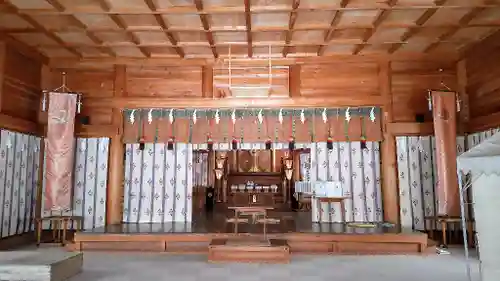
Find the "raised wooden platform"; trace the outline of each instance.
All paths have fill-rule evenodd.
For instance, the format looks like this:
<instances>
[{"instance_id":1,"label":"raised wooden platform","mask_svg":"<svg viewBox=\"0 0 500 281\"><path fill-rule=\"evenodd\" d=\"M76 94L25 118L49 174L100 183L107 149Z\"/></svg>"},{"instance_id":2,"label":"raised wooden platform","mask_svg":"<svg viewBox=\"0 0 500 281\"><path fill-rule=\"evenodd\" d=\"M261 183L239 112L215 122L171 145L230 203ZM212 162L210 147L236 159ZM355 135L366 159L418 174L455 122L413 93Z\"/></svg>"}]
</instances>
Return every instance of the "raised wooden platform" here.
<instances>
[{"instance_id":1,"label":"raised wooden platform","mask_svg":"<svg viewBox=\"0 0 500 281\"><path fill-rule=\"evenodd\" d=\"M372 229L354 228L341 224L320 224L308 230L297 226L293 228L282 228L278 225L271 225L266 239L278 239L285 240L292 254L302 253L325 254L417 254L426 252L428 242L427 235L421 232L407 231L401 231L391 228L377 227ZM228 239L238 237L252 237L259 240L264 238L260 231L235 235L226 231L217 232L210 229L200 229L197 225L189 226L185 224L165 224L161 225L136 224L132 225L121 225L85 232L75 233L74 244L68 245L72 250L89 251L103 250L110 251L145 251L179 253L208 253L210 244L213 239Z\"/></svg>"},{"instance_id":2,"label":"raised wooden platform","mask_svg":"<svg viewBox=\"0 0 500 281\"><path fill-rule=\"evenodd\" d=\"M262 263L288 263L290 260L290 250L286 240L278 239L264 239L266 240L247 238L248 239L236 238L229 239L223 238L214 238L211 242L208 248L208 262L239 262Z\"/></svg>"}]
</instances>

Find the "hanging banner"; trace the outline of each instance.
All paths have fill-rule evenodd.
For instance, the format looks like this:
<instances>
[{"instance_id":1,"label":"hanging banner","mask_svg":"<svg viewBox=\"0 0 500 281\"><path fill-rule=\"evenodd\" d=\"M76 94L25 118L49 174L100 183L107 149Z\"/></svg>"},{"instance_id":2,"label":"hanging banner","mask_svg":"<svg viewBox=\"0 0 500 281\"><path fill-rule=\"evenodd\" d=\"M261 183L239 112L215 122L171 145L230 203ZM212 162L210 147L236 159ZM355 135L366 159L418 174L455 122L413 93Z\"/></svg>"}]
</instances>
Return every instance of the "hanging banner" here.
<instances>
[{"instance_id":1,"label":"hanging banner","mask_svg":"<svg viewBox=\"0 0 500 281\"><path fill-rule=\"evenodd\" d=\"M452 92L432 92L432 106L434 123L436 150L436 161L438 176L436 195L437 193L437 215L444 216L460 216L460 204L456 160L457 156L456 149L456 137L457 133L456 124L457 119L456 108L456 93Z\"/></svg>"},{"instance_id":2,"label":"hanging banner","mask_svg":"<svg viewBox=\"0 0 500 281\"><path fill-rule=\"evenodd\" d=\"M75 118L77 98L77 94L61 93L57 93L53 92L49 94L49 103L47 135L45 139L46 166L45 171L45 176L46 186L44 194L44 207L45 211L67 211L71 210L72 194L71 195L72 185L72 176L74 156L74 146L75 142L74 135Z\"/></svg>"}]
</instances>

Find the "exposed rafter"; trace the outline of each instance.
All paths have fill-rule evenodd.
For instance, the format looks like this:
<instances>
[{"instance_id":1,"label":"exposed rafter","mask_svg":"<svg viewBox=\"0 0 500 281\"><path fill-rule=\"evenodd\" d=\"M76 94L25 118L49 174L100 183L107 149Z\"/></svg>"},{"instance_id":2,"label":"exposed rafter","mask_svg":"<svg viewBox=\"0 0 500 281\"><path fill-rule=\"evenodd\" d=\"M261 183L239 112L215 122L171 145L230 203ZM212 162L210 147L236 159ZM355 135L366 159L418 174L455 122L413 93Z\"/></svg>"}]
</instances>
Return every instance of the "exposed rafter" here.
<instances>
[{"instance_id":1,"label":"exposed rafter","mask_svg":"<svg viewBox=\"0 0 500 281\"><path fill-rule=\"evenodd\" d=\"M483 11L484 11L484 8L476 8L474 9L473 9L461 18L459 22L459 26L457 27L452 28L438 39L440 41L444 41L450 38L460 30L460 26L463 26L462 27L466 25L471 21L479 14ZM439 45L439 42L434 42L425 49L424 52L425 53L431 52L434 49Z\"/></svg>"},{"instance_id":2,"label":"exposed rafter","mask_svg":"<svg viewBox=\"0 0 500 281\"><path fill-rule=\"evenodd\" d=\"M250 0L244 0L245 12L245 16L246 34L248 47L248 51L247 54L250 59L253 56L252 27L251 11L251 7Z\"/></svg>"},{"instance_id":3,"label":"exposed rafter","mask_svg":"<svg viewBox=\"0 0 500 281\"><path fill-rule=\"evenodd\" d=\"M381 10L377 16L373 23L373 28L367 30L364 35L362 39L362 43L367 43L373 35L377 29L384 21L389 15L391 11L389 10ZM361 45L357 45L353 52L354 55L356 55L362 51L366 45L367 44L359 44ZM389 7L393 7L397 2L399 0L390 0L388 3Z\"/></svg>"},{"instance_id":4,"label":"exposed rafter","mask_svg":"<svg viewBox=\"0 0 500 281\"><path fill-rule=\"evenodd\" d=\"M127 29L127 25L126 24L119 15L115 14L109 14L110 17L115 24L123 30L125 31L125 33L132 43L136 45L139 49L142 54L146 57L150 57L150 55L148 51L144 48L139 46L140 45L140 41L133 33L128 31ZM103 9L104 10L109 12L111 11L111 7L107 1L108 0L97 0L100 4Z\"/></svg>"},{"instance_id":5,"label":"exposed rafter","mask_svg":"<svg viewBox=\"0 0 500 281\"><path fill-rule=\"evenodd\" d=\"M296 12L300 5L300 0L294 0L292 5L293 9L290 13L289 21L288 25L288 29L286 32L285 45L283 49L283 57L287 57L289 50L289 45L292 39L293 33L294 28L297 16L297 12Z\"/></svg>"},{"instance_id":6,"label":"exposed rafter","mask_svg":"<svg viewBox=\"0 0 500 281\"><path fill-rule=\"evenodd\" d=\"M83 30L86 36L92 40L95 44L100 46L99 48L105 53L111 56L112 57L116 56L116 55L109 47L103 46L103 42L98 38L90 31L87 30L87 26L84 24L73 15L70 15L71 19L75 24L76 25ZM60 12L63 12L67 9L57 0L46 0L47 2L53 6L56 10Z\"/></svg>"},{"instance_id":7,"label":"exposed rafter","mask_svg":"<svg viewBox=\"0 0 500 281\"><path fill-rule=\"evenodd\" d=\"M416 22L416 26L419 27L423 26L438 10L440 6L443 6L446 2L448 0L435 0L435 7L427 9L419 18ZM419 31L419 29L417 28L412 28L404 34L401 38L400 42L405 42ZM392 54L393 53L395 52L405 44L403 43L399 44L395 44L390 48L388 52Z\"/></svg>"},{"instance_id":8,"label":"exposed rafter","mask_svg":"<svg viewBox=\"0 0 500 281\"><path fill-rule=\"evenodd\" d=\"M202 0L194 0L197 9L200 14L199 13L200 19L201 21L206 34L207 40L211 48L213 56L217 59L219 57L215 46L215 43L212 32L211 32L207 17L209 17L207 15L203 13L204 9Z\"/></svg>"},{"instance_id":9,"label":"exposed rafter","mask_svg":"<svg viewBox=\"0 0 500 281\"><path fill-rule=\"evenodd\" d=\"M330 24L330 28L325 32L324 41L325 45L320 46L317 53L318 57L323 55L326 48L333 36L334 32L336 29L337 25L340 20L342 13L340 10L336 11ZM349 0L342 0L340 4L340 8L344 8L348 6Z\"/></svg>"},{"instance_id":10,"label":"exposed rafter","mask_svg":"<svg viewBox=\"0 0 500 281\"><path fill-rule=\"evenodd\" d=\"M180 46L178 46L178 42L174 36L169 30L169 28L164 20L160 14L155 14L155 19L159 25L165 33L173 47L174 47L177 54L182 58L185 56L184 52ZM151 11L157 11L157 9L155 5L152 0L144 0L146 4Z\"/></svg>"},{"instance_id":11,"label":"exposed rafter","mask_svg":"<svg viewBox=\"0 0 500 281\"><path fill-rule=\"evenodd\" d=\"M13 13L20 16L21 18L27 22L47 36L56 42L68 51L74 55L78 57L83 57L81 56L83 55L73 48L65 45L65 42L60 38L53 33L49 32L45 27L40 24L30 16L20 13L18 9L8 0L4 0L4 5Z\"/></svg>"}]
</instances>

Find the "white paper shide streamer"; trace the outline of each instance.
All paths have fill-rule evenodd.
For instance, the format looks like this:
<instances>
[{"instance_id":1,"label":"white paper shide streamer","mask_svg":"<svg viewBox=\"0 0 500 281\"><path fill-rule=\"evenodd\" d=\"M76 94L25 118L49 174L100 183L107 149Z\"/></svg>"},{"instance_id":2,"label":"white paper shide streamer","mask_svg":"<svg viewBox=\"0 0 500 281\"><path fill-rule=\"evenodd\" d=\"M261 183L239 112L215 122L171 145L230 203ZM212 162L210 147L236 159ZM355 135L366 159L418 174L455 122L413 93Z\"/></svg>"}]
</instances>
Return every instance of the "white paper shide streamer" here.
<instances>
[{"instance_id":1,"label":"white paper shide streamer","mask_svg":"<svg viewBox=\"0 0 500 281\"><path fill-rule=\"evenodd\" d=\"M173 124L174 120L174 112L172 108L169 113L169 120L170 124Z\"/></svg>"},{"instance_id":2,"label":"white paper shide streamer","mask_svg":"<svg viewBox=\"0 0 500 281\"><path fill-rule=\"evenodd\" d=\"M280 124L283 124L283 111L281 108L279 111L278 119Z\"/></svg>"},{"instance_id":3,"label":"white paper shide streamer","mask_svg":"<svg viewBox=\"0 0 500 281\"><path fill-rule=\"evenodd\" d=\"M305 122L305 116L304 109L302 109L300 115L300 120L303 125Z\"/></svg>"},{"instance_id":4,"label":"white paper shide streamer","mask_svg":"<svg viewBox=\"0 0 500 281\"><path fill-rule=\"evenodd\" d=\"M345 120L348 122L350 122L351 118L350 109L350 107L348 107L345 113Z\"/></svg>"},{"instance_id":5,"label":"white paper shide streamer","mask_svg":"<svg viewBox=\"0 0 500 281\"><path fill-rule=\"evenodd\" d=\"M261 125L263 122L263 118L262 109L261 109L258 114L257 119L258 117L258 121Z\"/></svg>"},{"instance_id":6,"label":"white paper shide streamer","mask_svg":"<svg viewBox=\"0 0 500 281\"><path fill-rule=\"evenodd\" d=\"M215 115L215 120L216 124L219 124L220 120L220 114L218 108Z\"/></svg>"},{"instance_id":7,"label":"white paper shide streamer","mask_svg":"<svg viewBox=\"0 0 500 281\"><path fill-rule=\"evenodd\" d=\"M153 120L152 113L153 109L150 109L148 112L148 118L147 116L148 120L148 124L151 124Z\"/></svg>"},{"instance_id":8,"label":"white paper shide streamer","mask_svg":"<svg viewBox=\"0 0 500 281\"><path fill-rule=\"evenodd\" d=\"M130 115L130 118L129 119L131 124L134 124L135 122L135 110L136 112L135 108L134 111L133 109Z\"/></svg>"},{"instance_id":9,"label":"white paper shide streamer","mask_svg":"<svg viewBox=\"0 0 500 281\"><path fill-rule=\"evenodd\" d=\"M197 120L197 110L195 109L192 116L193 124L196 124Z\"/></svg>"},{"instance_id":10,"label":"white paper shide streamer","mask_svg":"<svg viewBox=\"0 0 500 281\"><path fill-rule=\"evenodd\" d=\"M233 125L235 124L236 120L236 111L234 108L231 114L231 118Z\"/></svg>"},{"instance_id":11,"label":"white paper shide streamer","mask_svg":"<svg viewBox=\"0 0 500 281\"><path fill-rule=\"evenodd\" d=\"M327 111L326 108L325 108L322 113L322 119L325 124L327 123L328 119L327 115Z\"/></svg>"},{"instance_id":12,"label":"white paper shide streamer","mask_svg":"<svg viewBox=\"0 0 500 281\"><path fill-rule=\"evenodd\" d=\"M375 110L373 106L372 109L370 111L370 118L371 122L375 122L376 121Z\"/></svg>"}]
</instances>

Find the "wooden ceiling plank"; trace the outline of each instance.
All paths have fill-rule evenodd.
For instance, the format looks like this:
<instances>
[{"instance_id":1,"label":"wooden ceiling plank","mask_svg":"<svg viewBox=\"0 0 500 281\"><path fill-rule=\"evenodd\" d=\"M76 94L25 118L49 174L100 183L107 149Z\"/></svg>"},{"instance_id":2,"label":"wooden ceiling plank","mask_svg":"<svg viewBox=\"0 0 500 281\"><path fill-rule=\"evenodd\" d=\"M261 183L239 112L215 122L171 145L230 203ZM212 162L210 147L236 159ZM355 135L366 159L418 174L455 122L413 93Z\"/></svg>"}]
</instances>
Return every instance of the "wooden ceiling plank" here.
<instances>
[{"instance_id":1,"label":"wooden ceiling plank","mask_svg":"<svg viewBox=\"0 0 500 281\"><path fill-rule=\"evenodd\" d=\"M110 48L102 46L103 45L103 41L96 37L92 32L88 30L86 25L75 17L74 15L69 15L71 19L78 28L81 28L85 35L92 40L95 44L100 46L99 48L112 57L116 57L116 53L111 50ZM56 10L60 12L65 12L67 8L63 5L57 0L46 0L47 2L53 6ZM55 31L51 31L49 32L53 32Z\"/></svg>"},{"instance_id":2,"label":"wooden ceiling plank","mask_svg":"<svg viewBox=\"0 0 500 281\"><path fill-rule=\"evenodd\" d=\"M4 0L4 5L8 7L12 12L30 24L38 30L56 42L62 47L79 58L82 58L82 54L73 48L66 45L66 43L60 38L53 33L48 31L45 27L40 24L30 16L22 13L19 10L19 9L8 0Z\"/></svg>"},{"instance_id":3,"label":"wooden ceiling plank","mask_svg":"<svg viewBox=\"0 0 500 281\"><path fill-rule=\"evenodd\" d=\"M367 44L366 44L376 32L379 27L385 20L389 15L392 11L385 9L381 11L380 11L373 23L373 27L372 28L367 30L362 39L363 44L358 44L354 50L352 55L356 55L360 53L364 48ZM387 4L388 4L388 7L392 7L396 5L398 0L389 0Z\"/></svg>"},{"instance_id":4,"label":"wooden ceiling plank","mask_svg":"<svg viewBox=\"0 0 500 281\"><path fill-rule=\"evenodd\" d=\"M450 38L455 34L462 28L468 25L468 23L472 21L479 14L484 11L484 8L474 8L462 17L459 21L459 23L457 27L453 27L447 32L438 38L438 40L430 45L422 52L427 53L428 53L435 49L439 44L439 43L444 41Z\"/></svg>"},{"instance_id":5,"label":"wooden ceiling plank","mask_svg":"<svg viewBox=\"0 0 500 281\"><path fill-rule=\"evenodd\" d=\"M427 9L421 16L417 19L415 27L411 28L406 32L402 36L400 41L405 42L415 35L424 24L437 12L440 7L444 6L447 0L435 0L434 3L435 3L435 7ZM391 54L395 52L405 44L403 43L401 44L395 44L390 48L388 52Z\"/></svg>"},{"instance_id":6,"label":"wooden ceiling plank","mask_svg":"<svg viewBox=\"0 0 500 281\"><path fill-rule=\"evenodd\" d=\"M253 55L253 48L252 29L251 11L251 7L250 0L244 0L245 14L246 35L247 39L248 49L247 54L250 59Z\"/></svg>"},{"instance_id":7,"label":"wooden ceiling plank","mask_svg":"<svg viewBox=\"0 0 500 281\"><path fill-rule=\"evenodd\" d=\"M319 46L317 54L318 56L322 56L323 55L328 43L332 38L335 30L336 30L338 22L340 21L342 12L340 11L342 10L337 10L339 11L336 11L330 24L330 28L325 33L324 40L324 44L320 46ZM349 3L349 0L342 0L340 4L340 9L346 8Z\"/></svg>"},{"instance_id":8,"label":"wooden ceiling plank","mask_svg":"<svg viewBox=\"0 0 500 281\"><path fill-rule=\"evenodd\" d=\"M103 11L92 11L93 14L120 14L131 15L174 14L216 14L239 13L245 12L245 8L240 6L223 6L211 8L200 12L195 8L187 7L178 7L159 9L152 11L136 10L117 11L105 10L109 5L98 2ZM437 0L432 4L404 5L389 7L382 7L382 9L395 10L411 10L434 9L438 8L445 9L455 9L476 7L481 8L496 8L500 7L500 2L496 1L483 1L483 3L465 4L451 4L446 5ZM361 6L345 7L342 2L340 7L332 5L310 7L304 6L297 11L361 11L381 9L381 1L372 1L374 6L367 4ZM294 8L283 5L268 4L252 8L252 13L291 12ZM69 10L62 12L47 10L37 10L23 9L22 13L34 15L55 15L81 13L81 11L75 11ZM7 7L0 7L1 11L8 12L11 10Z\"/></svg>"},{"instance_id":9,"label":"wooden ceiling plank","mask_svg":"<svg viewBox=\"0 0 500 281\"><path fill-rule=\"evenodd\" d=\"M215 43L212 32L210 26L208 22L208 15L203 13L204 12L204 8L203 1L201 0L194 0L195 5L197 9L200 14L199 15L201 22L206 34L207 40L211 48L214 58L218 58L219 56L216 49Z\"/></svg>"},{"instance_id":10,"label":"wooden ceiling plank","mask_svg":"<svg viewBox=\"0 0 500 281\"><path fill-rule=\"evenodd\" d=\"M170 32L170 28L160 14L154 14L156 22L158 23L167 36L170 42L174 48L179 57L184 58L185 54L182 48L183 47L178 46L178 40L177 40L172 32ZM156 6L152 0L144 0L146 4L151 11L155 12L157 11L157 7Z\"/></svg>"},{"instance_id":11,"label":"wooden ceiling plank","mask_svg":"<svg viewBox=\"0 0 500 281\"><path fill-rule=\"evenodd\" d=\"M286 31L285 44L282 54L284 58L288 56L290 46L289 45L292 39L293 32L297 16L297 9L299 8L300 4L300 0L294 0L293 2L292 9L294 9L290 13L289 21L288 26L288 30Z\"/></svg>"},{"instance_id":12,"label":"wooden ceiling plank","mask_svg":"<svg viewBox=\"0 0 500 281\"><path fill-rule=\"evenodd\" d=\"M149 52L144 48L139 46L140 44L140 40L131 32L127 29L127 25L119 15L119 14L114 13L110 13L109 16L114 23L122 30L124 31L126 35L133 44L137 46L142 54L147 58L151 57L150 56ZM97 0L99 4L104 11L111 12L111 5L106 1L108 0Z\"/></svg>"}]
</instances>

